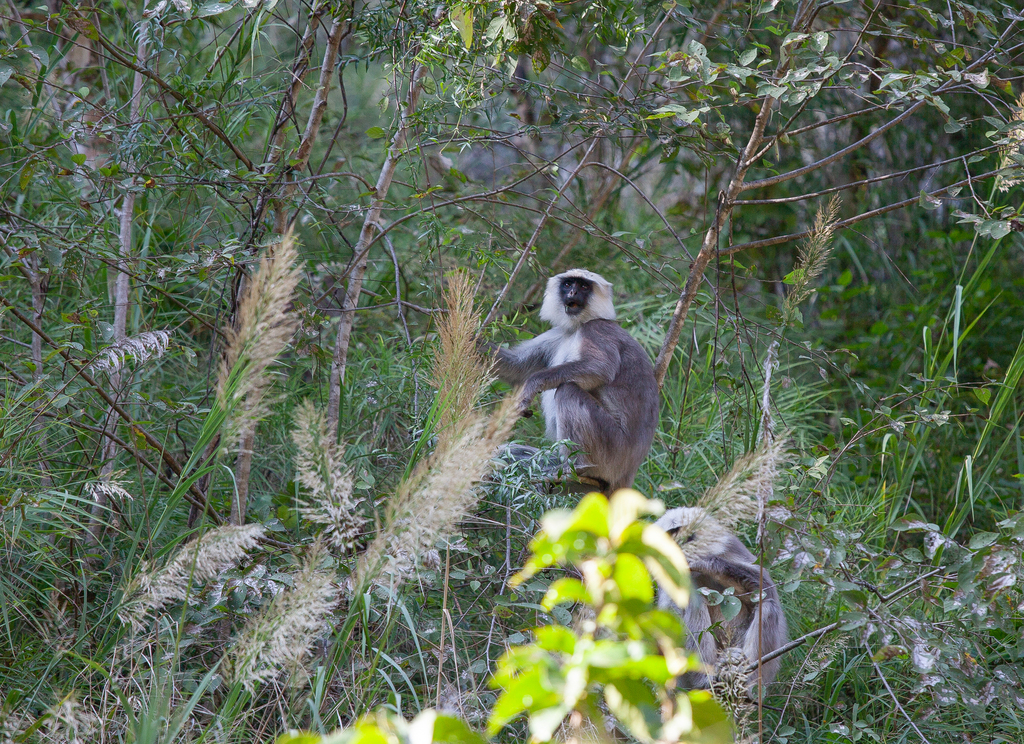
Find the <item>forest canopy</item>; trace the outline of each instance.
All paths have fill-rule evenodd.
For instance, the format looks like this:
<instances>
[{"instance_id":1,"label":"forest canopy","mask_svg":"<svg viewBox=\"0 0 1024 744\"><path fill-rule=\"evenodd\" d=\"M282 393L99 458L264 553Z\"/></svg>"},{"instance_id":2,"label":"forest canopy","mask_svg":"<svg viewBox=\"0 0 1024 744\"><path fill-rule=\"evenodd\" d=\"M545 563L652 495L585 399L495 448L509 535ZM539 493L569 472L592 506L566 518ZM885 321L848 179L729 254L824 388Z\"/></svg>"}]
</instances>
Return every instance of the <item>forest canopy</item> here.
<instances>
[{"instance_id":1,"label":"forest canopy","mask_svg":"<svg viewBox=\"0 0 1024 744\"><path fill-rule=\"evenodd\" d=\"M0 742L391 741L885 742L1024 741L1024 387L1024 13L1017 2L937 0L487 1L153 0L131 3L6 0L0 21ZM548 277L579 266L611 281L618 320L650 356L660 388L660 426L632 490L608 499L556 482L542 464L561 452L476 350L486 344L516 344L547 329L537 314ZM734 594L690 585L678 546L648 529L664 508L707 504L712 495L735 512L735 532L775 581L790 630L778 678L755 700L724 681L708 691L680 689L688 665L679 619L655 607L655 587L735 613ZM494 459L508 441L543 448L535 460Z\"/></svg>"}]
</instances>

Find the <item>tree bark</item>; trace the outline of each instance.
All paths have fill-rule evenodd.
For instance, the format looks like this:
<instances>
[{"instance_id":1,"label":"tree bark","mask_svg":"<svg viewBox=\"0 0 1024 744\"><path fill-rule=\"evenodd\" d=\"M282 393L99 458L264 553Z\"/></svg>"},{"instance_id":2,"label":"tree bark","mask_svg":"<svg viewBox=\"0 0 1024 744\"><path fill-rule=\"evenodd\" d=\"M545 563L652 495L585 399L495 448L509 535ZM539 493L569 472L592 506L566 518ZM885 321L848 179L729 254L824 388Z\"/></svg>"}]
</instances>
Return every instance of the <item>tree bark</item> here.
<instances>
[{"instance_id":1,"label":"tree bark","mask_svg":"<svg viewBox=\"0 0 1024 744\"><path fill-rule=\"evenodd\" d=\"M422 88L422 80L427 72L426 67L416 63L411 76L406 101L399 118L399 127L393 138L374 190L374 196L363 223L354 252L352 269L349 276L342 312L337 333L329 381L327 416L328 435L335 441L337 437L342 384L347 363L347 357L356 310L361 292L369 254L369 247L377 232L380 218L395 171L403 153L402 151L410 120L415 110Z\"/></svg>"}]
</instances>

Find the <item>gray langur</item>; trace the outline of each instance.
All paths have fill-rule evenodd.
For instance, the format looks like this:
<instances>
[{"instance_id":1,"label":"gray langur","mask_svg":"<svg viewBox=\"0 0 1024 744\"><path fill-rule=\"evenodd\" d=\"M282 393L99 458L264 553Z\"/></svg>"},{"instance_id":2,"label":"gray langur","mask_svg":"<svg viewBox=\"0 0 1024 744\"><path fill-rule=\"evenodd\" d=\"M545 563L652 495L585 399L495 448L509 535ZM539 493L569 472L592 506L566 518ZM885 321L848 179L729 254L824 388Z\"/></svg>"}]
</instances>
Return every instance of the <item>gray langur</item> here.
<instances>
[{"instance_id":1,"label":"gray langur","mask_svg":"<svg viewBox=\"0 0 1024 744\"><path fill-rule=\"evenodd\" d=\"M658 606L681 615L687 630L686 648L697 651L704 664L712 669L732 649L742 650L744 667L757 662L759 658L779 648L787 642L787 625L777 590L768 572L756 563L753 554L725 527L702 507L680 507L668 511L655 523L674 538L687 558L693 588L689 605L683 610L677 607L662 589L658 594ZM738 615L725 621L720 606L709 605L697 590L700 586L720 592L732 587L741 605ZM775 678L781 663L777 657L761 664L761 680L765 686ZM695 687L706 687L710 684L707 675L697 672L684 674L683 683ZM757 673L756 669L747 679L748 695L757 698Z\"/></svg>"},{"instance_id":2,"label":"gray langur","mask_svg":"<svg viewBox=\"0 0 1024 744\"><path fill-rule=\"evenodd\" d=\"M576 268L549 278L539 317L551 323L552 329L511 349L496 349L496 374L504 381L523 386L521 401L524 415L539 392L546 423L546 436L553 440L570 440L581 447L575 463L578 474L599 480L609 493L631 485L653 441L659 414L659 390L650 358L638 342L615 321L611 284L598 274Z\"/></svg>"}]
</instances>

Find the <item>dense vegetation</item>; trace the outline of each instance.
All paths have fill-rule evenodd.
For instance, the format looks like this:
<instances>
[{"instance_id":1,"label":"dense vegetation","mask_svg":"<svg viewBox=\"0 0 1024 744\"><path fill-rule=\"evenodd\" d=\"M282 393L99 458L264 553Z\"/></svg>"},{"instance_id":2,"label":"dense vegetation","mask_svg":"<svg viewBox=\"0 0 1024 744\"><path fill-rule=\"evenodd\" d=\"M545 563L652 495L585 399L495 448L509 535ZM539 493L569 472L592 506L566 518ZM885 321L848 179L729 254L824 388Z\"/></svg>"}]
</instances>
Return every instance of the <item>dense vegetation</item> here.
<instances>
[{"instance_id":1,"label":"dense vegetation","mask_svg":"<svg viewBox=\"0 0 1024 744\"><path fill-rule=\"evenodd\" d=\"M612 679L593 675L571 701L556 672L535 681L553 700L495 704L544 644L624 634L653 648L641 603L581 631L568 606L544 599L560 568L519 575L545 511L576 506L580 494L547 490L527 465L494 469L490 457L505 439L540 444L537 418L514 421L510 399L473 351L477 334L506 343L541 331L535 312L544 280L558 269L584 265L613 281L620 320L655 358L663 395L660 430L635 487L669 506L694 503L746 454L780 441L786 456L758 459L758 515L739 530L780 586L795 646L761 706L719 695L742 740L772 742L1024 741L1024 437L1024 175L1024 16L1014 0L570 2L263 2L7 3L0 13L0 742L270 741L290 729L413 741L436 707L435 740L548 738L602 738L595 692ZM665 693L667 672L652 661L642 681L603 698L629 735L643 741L697 741L670 713L689 704ZM697 727L715 716L693 696Z\"/></svg>"}]
</instances>

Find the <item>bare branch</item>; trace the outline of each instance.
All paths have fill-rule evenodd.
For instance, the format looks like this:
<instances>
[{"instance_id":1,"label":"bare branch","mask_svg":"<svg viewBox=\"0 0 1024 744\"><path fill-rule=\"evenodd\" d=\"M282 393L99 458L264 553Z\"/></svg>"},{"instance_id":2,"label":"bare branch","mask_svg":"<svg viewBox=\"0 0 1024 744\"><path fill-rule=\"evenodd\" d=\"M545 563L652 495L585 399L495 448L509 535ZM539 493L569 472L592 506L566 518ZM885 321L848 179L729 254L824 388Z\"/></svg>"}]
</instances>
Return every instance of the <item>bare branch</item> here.
<instances>
[{"instance_id":1,"label":"bare branch","mask_svg":"<svg viewBox=\"0 0 1024 744\"><path fill-rule=\"evenodd\" d=\"M728 247L720 251L720 255L729 255L754 248L776 245L807 237L812 234L813 230L806 230L799 233L789 234L750 242ZM838 230L868 219L915 204L920 201L921 196L915 196L886 206L875 209L835 223L835 229ZM952 189L965 186L974 181L986 180L997 176L1002 170L996 170L977 176L973 176L928 193L927 196L934 198L942 195Z\"/></svg>"}]
</instances>

